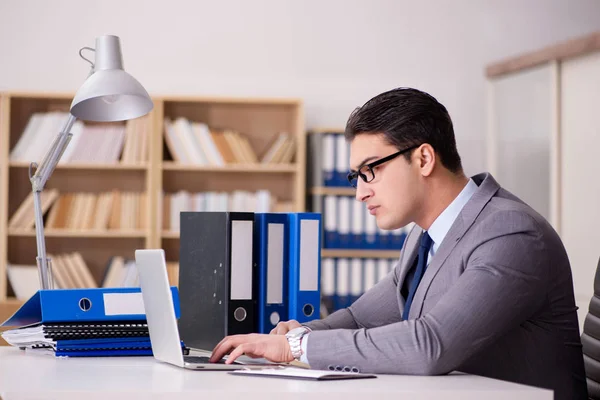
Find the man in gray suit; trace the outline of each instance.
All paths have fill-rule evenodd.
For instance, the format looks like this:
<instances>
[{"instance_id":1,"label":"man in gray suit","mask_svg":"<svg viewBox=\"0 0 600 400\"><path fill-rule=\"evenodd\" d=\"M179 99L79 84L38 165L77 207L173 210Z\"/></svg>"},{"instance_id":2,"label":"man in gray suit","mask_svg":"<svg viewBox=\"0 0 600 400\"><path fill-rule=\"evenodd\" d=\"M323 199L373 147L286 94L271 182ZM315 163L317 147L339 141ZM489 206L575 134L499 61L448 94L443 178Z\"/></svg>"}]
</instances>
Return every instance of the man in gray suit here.
<instances>
[{"instance_id":1,"label":"man in gray suit","mask_svg":"<svg viewBox=\"0 0 600 400\"><path fill-rule=\"evenodd\" d=\"M356 189L356 199L365 203L380 228L388 230L398 229L412 222L417 223L406 239L398 263L392 272L347 309L339 310L323 320L313 321L302 326L296 321L281 322L270 335L240 335L227 337L213 350L213 362L229 352L229 363L242 354L263 357L280 362L298 359L317 369L338 369L377 373L430 375L447 373L456 370L555 390L555 399L585 399L587 392L570 265L561 240L545 219L515 196L500 187L490 174L480 174L469 179L464 175L456 146L451 119L444 106L431 96L414 89L400 88L376 96L354 112L347 123L346 136L351 143L350 182Z\"/></svg>"}]
</instances>

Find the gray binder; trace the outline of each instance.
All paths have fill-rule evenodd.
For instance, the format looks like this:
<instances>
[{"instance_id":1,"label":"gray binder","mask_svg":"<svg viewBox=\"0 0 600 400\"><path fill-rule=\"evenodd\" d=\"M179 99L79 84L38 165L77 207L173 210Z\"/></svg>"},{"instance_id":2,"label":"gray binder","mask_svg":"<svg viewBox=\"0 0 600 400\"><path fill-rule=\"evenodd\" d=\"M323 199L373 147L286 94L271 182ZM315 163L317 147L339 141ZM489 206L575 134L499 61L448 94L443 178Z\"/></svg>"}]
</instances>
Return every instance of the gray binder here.
<instances>
[{"instance_id":1,"label":"gray binder","mask_svg":"<svg viewBox=\"0 0 600 400\"><path fill-rule=\"evenodd\" d=\"M254 214L235 212L180 212L180 263L179 286L181 317L179 321L180 336L187 347L203 349L212 349L224 336L257 332L256 315L258 273L253 246Z\"/></svg>"}]
</instances>

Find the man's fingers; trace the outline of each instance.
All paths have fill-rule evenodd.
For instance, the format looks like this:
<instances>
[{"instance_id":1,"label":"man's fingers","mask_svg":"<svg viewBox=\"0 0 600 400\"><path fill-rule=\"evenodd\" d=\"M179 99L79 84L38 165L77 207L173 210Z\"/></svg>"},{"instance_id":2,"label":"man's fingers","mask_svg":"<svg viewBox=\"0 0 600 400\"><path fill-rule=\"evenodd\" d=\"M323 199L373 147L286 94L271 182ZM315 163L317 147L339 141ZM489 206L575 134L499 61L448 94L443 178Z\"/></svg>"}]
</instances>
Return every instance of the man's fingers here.
<instances>
[{"instance_id":1,"label":"man's fingers","mask_svg":"<svg viewBox=\"0 0 600 400\"><path fill-rule=\"evenodd\" d=\"M245 344L241 344L234 349L228 357L226 361L225 362L226 364L230 364L234 362L240 356L245 354L251 357L255 354L251 351L254 345L253 343L243 343Z\"/></svg>"},{"instance_id":2,"label":"man's fingers","mask_svg":"<svg viewBox=\"0 0 600 400\"><path fill-rule=\"evenodd\" d=\"M222 359L225 355L230 353L236 346L244 341L244 335L237 335L233 336L229 336L225 338L217 345L213 351L209 361L212 362L216 362Z\"/></svg>"},{"instance_id":3,"label":"man's fingers","mask_svg":"<svg viewBox=\"0 0 600 400\"><path fill-rule=\"evenodd\" d=\"M211 354L210 361L211 362L215 362L221 359L222 357L221 353L222 349L225 344L229 339L229 337L226 337L220 341L214 348Z\"/></svg>"},{"instance_id":4,"label":"man's fingers","mask_svg":"<svg viewBox=\"0 0 600 400\"><path fill-rule=\"evenodd\" d=\"M277 325L271 332L272 334L281 335L286 334L289 330L288 322L281 322L277 324Z\"/></svg>"},{"instance_id":5,"label":"man's fingers","mask_svg":"<svg viewBox=\"0 0 600 400\"><path fill-rule=\"evenodd\" d=\"M225 343L221 344L219 347L214 349L209 360L209 362L217 362L222 359L224 355L228 353L229 346L226 341Z\"/></svg>"}]
</instances>

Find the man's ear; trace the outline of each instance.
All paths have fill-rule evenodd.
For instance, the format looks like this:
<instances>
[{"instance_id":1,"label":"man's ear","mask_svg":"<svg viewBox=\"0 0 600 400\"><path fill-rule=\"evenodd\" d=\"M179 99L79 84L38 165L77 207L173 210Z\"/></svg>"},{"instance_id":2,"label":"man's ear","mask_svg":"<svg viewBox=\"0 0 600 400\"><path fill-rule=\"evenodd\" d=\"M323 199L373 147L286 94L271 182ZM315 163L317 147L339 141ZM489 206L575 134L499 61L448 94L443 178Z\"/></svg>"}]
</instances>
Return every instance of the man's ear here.
<instances>
[{"instance_id":1,"label":"man's ear","mask_svg":"<svg viewBox=\"0 0 600 400\"><path fill-rule=\"evenodd\" d=\"M417 161L420 168L421 174L424 176L430 176L434 169L437 162L436 154L433 148L430 144L425 143L418 148L415 153L417 154Z\"/></svg>"}]
</instances>

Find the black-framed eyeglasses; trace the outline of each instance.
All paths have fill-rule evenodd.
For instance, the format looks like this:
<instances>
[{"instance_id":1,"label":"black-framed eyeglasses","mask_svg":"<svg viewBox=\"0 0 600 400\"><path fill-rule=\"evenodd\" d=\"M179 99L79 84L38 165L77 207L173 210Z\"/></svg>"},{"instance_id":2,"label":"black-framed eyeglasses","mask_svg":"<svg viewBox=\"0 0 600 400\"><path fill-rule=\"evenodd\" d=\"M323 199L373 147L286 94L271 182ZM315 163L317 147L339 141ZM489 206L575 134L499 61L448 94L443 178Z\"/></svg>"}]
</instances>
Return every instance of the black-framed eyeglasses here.
<instances>
[{"instance_id":1,"label":"black-framed eyeglasses","mask_svg":"<svg viewBox=\"0 0 600 400\"><path fill-rule=\"evenodd\" d=\"M375 177L373 169L375 167L392 160L404 153L414 149L420 146L421 144L415 145L399 151L383 158L374 161L368 164L363 165L356 171L352 171L348 173L347 178L349 182L352 187L356 188L357 186L358 177L360 177L364 182L368 183L372 181Z\"/></svg>"}]
</instances>

